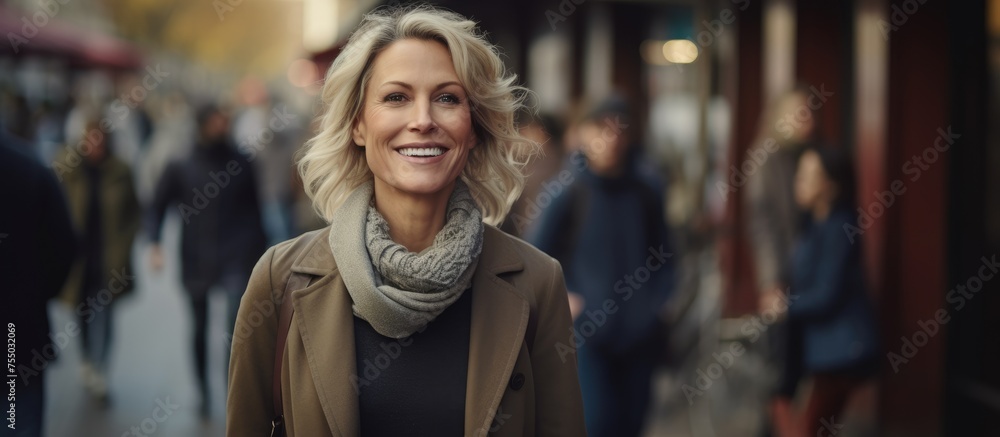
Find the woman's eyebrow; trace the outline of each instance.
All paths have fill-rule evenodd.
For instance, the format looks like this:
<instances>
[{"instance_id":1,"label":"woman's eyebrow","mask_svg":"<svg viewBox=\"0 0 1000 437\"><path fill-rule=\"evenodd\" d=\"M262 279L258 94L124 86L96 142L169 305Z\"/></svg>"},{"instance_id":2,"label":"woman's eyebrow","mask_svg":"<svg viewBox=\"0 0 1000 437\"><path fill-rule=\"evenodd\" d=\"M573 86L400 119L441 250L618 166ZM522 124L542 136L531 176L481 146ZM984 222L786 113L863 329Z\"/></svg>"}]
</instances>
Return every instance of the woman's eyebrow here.
<instances>
[{"instance_id":1,"label":"woman's eyebrow","mask_svg":"<svg viewBox=\"0 0 1000 437\"><path fill-rule=\"evenodd\" d=\"M384 87L390 85L395 85L411 90L414 88L409 84L401 81L388 81L383 83L380 87Z\"/></svg>"},{"instance_id":2,"label":"woman's eyebrow","mask_svg":"<svg viewBox=\"0 0 1000 437\"><path fill-rule=\"evenodd\" d=\"M413 90L413 86L407 82L392 80L394 81L388 81L383 83L380 87L384 87L388 85L396 85L404 88L408 90ZM456 81L446 81L448 82L443 82L435 86L433 90L438 90L444 88L448 86L455 85L461 87L460 83Z\"/></svg>"}]
</instances>

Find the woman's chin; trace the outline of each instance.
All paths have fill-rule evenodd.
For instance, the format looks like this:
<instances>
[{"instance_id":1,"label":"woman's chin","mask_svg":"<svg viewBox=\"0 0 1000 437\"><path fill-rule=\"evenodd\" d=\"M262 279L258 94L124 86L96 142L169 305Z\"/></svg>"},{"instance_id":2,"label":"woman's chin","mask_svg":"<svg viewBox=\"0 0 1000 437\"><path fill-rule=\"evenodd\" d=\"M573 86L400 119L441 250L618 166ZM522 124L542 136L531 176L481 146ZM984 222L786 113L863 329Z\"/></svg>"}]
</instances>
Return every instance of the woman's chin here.
<instances>
[{"instance_id":1,"label":"woman's chin","mask_svg":"<svg viewBox=\"0 0 1000 437\"><path fill-rule=\"evenodd\" d=\"M403 181L398 181L392 185L395 191L409 195L420 196L427 196L444 193L446 191L450 193L454 186L454 180L443 180L439 178L432 178L428 179L419 179Z\"/></svg>"}]
</instances>

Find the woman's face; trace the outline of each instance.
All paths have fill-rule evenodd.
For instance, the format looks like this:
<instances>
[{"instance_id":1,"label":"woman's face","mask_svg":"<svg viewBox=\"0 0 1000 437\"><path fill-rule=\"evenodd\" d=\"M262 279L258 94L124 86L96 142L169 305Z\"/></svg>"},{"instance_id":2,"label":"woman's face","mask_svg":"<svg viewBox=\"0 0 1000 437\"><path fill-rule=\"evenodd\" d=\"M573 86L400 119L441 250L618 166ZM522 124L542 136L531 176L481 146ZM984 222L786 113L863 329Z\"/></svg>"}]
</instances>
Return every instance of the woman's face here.
<instances>
[{"instance_id":1,"label":"woman's face","mask_svg":"<svg viewBox=\"0 0 1000 437\"><path fill-rule=\"evenodd\" d=\"M450 54L445 46L438 42L413 39L403 39L390 44L373 61L371 78L364 91L364 106L352 132L355 143L365 148L367 162L374 175L376 186L410 194L423 195L450 192L456 179L465 167L469 151L475 146L476 142L467 95L455 71Z\"/></svg>"},{"instance_id":2,"label":"woman's face","mask_svg":"<svg viewBox=\"0 0 1000 437\"><path fill-rule=\"evenodd\" d=\"M802 208L806 210L810 210L825 199L832 198L833 185L829 180L823 168L819 155L815 152L810 150L805 152L801 157L794 181L794 192L796 203Z\"/></svg>"}]
</instances>

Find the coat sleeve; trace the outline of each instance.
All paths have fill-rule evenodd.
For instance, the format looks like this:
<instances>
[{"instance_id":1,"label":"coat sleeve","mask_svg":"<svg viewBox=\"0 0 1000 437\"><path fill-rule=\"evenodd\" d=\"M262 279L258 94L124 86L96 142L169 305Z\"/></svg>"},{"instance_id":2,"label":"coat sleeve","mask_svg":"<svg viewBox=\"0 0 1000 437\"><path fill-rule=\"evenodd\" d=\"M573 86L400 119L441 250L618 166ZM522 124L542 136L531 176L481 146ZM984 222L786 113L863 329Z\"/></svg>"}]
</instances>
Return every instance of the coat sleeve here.
<instances>
[{"instance_id":1,"label":"coat sleeve","mask_svg":"<svg viewBox=\"0 0 1000 437\"><path fill-rule=\"evenodd\" d=\"M40 210L45 212L38 215L41 224L36 247L38 251L38 259L44 260L47 274L39 278L44 284L41 295L42 300L50 299L56 296L67 279L71 268L79 253L79 238L72 225L66 199L55 177L43 171L39 171L40 198L41 206Z\"/></svg>"},{"instance_id":2,"label":"coat sleeve","mask_svg":"<svg viewBox=\"0 0 1000 437\"><path fill-rule=\"evenodd\" d=\"M180 170L180 165L175 162L170 162L163 172L155 188L152 201L148 212L146 233L150 240L155 243L159 243L165 213L170 204L176 201L178 186L177 181L179 177L177 174Z\"/></svg>"},{"instance_id":3,"label":"coat sleeve","mask_svg":"<svg viewBox=\"0 0 1000 437\"><path fill-rule=\"evenodd\" d=\"M132 175L130 171L126 170L127 177L124 180L124 188L125 192L123 212L124 216L122 221L125 228L124 233L128 238L130 248L132 243L139 230L141 224L140 207L134 184Z\"/></svg>"},{"instance_id":4,"label":"coat sleeve","mask_svg":"<svg viewBox=\"0 0 1000 437\"><path fill-rule=\"evenodd\" d=\"M784 261L777 246L778 236L775 227L780 225L775 207L771 205L770 198L778 194L769 191L764 172L773 169L763 168L747 180L746 191L743 195L743 204L747 212L746 231L750 241L754 257L753 261L757 278L757 284L760 289L777 286L781 280L781 266Z\"/></svg>"},{"instance_id":5,"label":"coat sleeve","mask_svg":"<svg viewBox=\"0 0 1000 437\"><path fill-rule=\"evenodd\" d=\"M571 183L560 193L552 198L550 206L543 209L540 215L536 218L537 222L531 224L525 236L525 240L540 250L565 263L567 254L561 253L565 248L560 247L560 240L570 230L566 228L567 219L576 219L573 217L569 217L572 197L569 191L574 189Z\"/></svg>"},{"instance_id":6,"label":"coat sleeve","mask_svg":"<svg viewBox=\"0 0 1000 437\"><path fill-rule=\"evenodd\" d=\"M254 268L246 291L241 300L233 333L231 355L229 367L229 386L226 419L226 435L236 437L269 435L273 416L272 379L278 316L279 312L272 295L271 269L275 248L271 248L263 255Z\"/></svg>"},{"instance_id":7,"label":"coat sleeve","mask_svg":"<svg viewBox=\"0 0 1000 437\"><path fill-rule=\"evenodd\" d=\"M855 253L849 240L839 233L840 226L832 228L835 232L827 232L823 237L822 256L808 280L792 285L788 314L790 318L796 320L820 318L829 315L843 298L845 278L850 264Z\"/></svg>"},{"instance_id":8,"label":"coat sleeve","mask_svg":"<svg viewBox=\"0 0 1000 437\"><path fill-rule=\"evenodd\" d=\"M552 274L544 292L539 296L538 307L538 324L531 352L532 369L536 383L536 433L539 437L552 436L570 436L577 437L586 435L581 392L579 383L575 349L571 331L572 323L562 269L558 262L553 260L551 269Z\"/></svg>"}]
</instances>

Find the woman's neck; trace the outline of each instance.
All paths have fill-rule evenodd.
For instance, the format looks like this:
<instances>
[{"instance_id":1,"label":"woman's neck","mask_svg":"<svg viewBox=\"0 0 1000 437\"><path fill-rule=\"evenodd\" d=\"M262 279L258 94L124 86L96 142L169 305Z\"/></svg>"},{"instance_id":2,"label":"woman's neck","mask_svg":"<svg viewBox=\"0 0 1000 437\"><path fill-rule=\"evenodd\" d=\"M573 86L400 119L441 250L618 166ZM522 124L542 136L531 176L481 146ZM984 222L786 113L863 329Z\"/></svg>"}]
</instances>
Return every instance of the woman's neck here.
<instances>
[{"instance_id":1,"label":"woman's neck","mask_svg":"<svg viewBox=\"0 0 1000 437\"><path fill-rule=\"evenodd\" d=\"M446 223L447 205L454 187L454 181L451 187L432 194L424 195L417 195L400 191L376 178L374 185L375 208L383 217L389 225L389 234L393 241L404 246L409 252L419 252L431 246L436 236Z\"/></svg>"}]
</instances>

